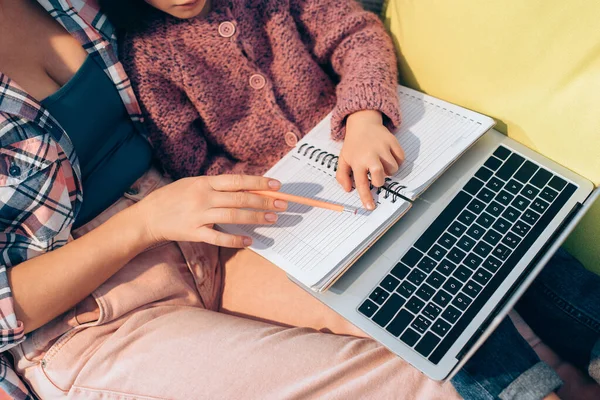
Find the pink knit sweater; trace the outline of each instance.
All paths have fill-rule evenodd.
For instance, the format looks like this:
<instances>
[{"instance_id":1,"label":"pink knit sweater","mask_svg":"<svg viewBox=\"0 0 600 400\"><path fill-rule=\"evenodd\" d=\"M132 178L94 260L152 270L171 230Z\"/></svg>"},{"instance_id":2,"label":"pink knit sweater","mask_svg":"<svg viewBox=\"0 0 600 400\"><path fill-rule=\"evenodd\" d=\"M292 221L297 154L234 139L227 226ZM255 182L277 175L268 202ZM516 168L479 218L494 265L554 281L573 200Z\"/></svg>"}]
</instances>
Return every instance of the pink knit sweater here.
<instances>
[{"instance_id":1,"label":"pink knit sweater","mask_svg":"<svg viewBox=\"0 0 600 400\"><path fill-rule=\"evenodd\" d=\"M396 127L401 122L396 92L397 70L393 46L377 16L364 10L353 0L214 0L212 12L205 19L180 20L161 14L143 32L126 34L121 40L120 55L146 115L146 124L159 158L169 173L175 177L235 172L262 174L285 154L328 113L333 110L332 134L335 139L343 139L345 118L353 112L369 109L382 111L389 128Z\"/></svg>"}]
</instances>

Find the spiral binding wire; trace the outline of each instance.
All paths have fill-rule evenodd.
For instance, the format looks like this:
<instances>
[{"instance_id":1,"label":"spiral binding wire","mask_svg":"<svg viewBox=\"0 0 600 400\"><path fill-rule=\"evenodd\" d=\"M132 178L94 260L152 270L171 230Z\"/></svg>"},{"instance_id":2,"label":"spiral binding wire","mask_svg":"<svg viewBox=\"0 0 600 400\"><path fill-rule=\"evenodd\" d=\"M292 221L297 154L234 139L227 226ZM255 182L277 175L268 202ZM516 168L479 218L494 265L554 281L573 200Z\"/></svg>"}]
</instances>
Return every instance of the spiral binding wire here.
<instances>
[{"instance_id":1,"label":"spiral binding wire","mask_svg":"<svg viewBox=\"0 0 600 400\"><path fill-rule=\"evenodd\" d=\"M297 153L307 157L311 160L321 164L321 166L325 166L330 170L333 166L333 171L337 171L339 157L333 154L311 145L304 143L298 148ZM394 203L400 198L407 200L405 196L399 192L407 187L388 178L385 179L386 184L377 190L377 195L384 191L383 199L388 199L391 195L391 202ZM374 187L371 183L370 188L373 189Z\"/></svg>"}]
</instances>

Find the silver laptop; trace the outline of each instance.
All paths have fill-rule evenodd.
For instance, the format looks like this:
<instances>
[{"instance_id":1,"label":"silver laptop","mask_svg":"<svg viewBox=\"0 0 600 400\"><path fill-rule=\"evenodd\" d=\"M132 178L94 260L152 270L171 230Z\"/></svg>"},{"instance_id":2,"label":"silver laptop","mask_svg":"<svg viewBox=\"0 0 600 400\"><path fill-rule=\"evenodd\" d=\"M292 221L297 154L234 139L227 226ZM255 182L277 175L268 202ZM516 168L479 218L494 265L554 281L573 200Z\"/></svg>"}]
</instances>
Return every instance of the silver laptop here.
<instances>
[{"instance_id":1,"label":"silver laptop","mask_svg":"<svg viewBox=\"0 0 600 400\"><path fill-rule=\"evenodd\" d=\"M573 228L598 195L591 182L491 129L472 147L417 200L411 210L395 225L325 293L308 292L435 381L451 378L494 330Z\"/></svg>"}]
</instances>

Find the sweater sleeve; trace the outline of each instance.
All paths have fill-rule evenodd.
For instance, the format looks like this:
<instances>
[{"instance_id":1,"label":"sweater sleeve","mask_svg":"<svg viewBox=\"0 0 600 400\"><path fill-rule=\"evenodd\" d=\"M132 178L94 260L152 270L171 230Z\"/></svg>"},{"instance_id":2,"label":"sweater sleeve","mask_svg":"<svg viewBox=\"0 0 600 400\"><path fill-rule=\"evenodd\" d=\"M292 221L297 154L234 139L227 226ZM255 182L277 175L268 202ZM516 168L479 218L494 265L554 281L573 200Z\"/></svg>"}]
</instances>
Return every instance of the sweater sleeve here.
<instances>
[{"instance_id":1,"label":"sweater sleeve","mask_svg":"<svg viewBox=\"0 0 600 400\"><path fill-rule=\"evenodd\" d=\"M332 135L334 139L343 139L345 132L345 118L356 111L367 110L377 110L383 114L386 126L392 131L400 125L400 112L397 91L397 63L392 42L378 17L374 14L363 10L359 4L353 0L290 0L292 12L303 38L320 64L329 65L338 76L340 80L336 90L337 102L332 115Z\"/></svg>"},{"instance_id":2,"label":"sweater sleeve","mask_svg":"<svg viewBox=\"0 0 600 400\"><path fill-rule=\"evenodd\" d=\"M169 46L161 46L167 40L154 41L149 38L139 36L125 39L121 46L121 60L131 80L145 119L145 125L156 156L166 171L175 179L192 176L237 172L243 170L243 163L236 163L225 155L214 150L206 139L201 116L182 88L182 80L173 75L179 70L174 65L170 65L172 58Z\"/></svg>"}]
</instances>

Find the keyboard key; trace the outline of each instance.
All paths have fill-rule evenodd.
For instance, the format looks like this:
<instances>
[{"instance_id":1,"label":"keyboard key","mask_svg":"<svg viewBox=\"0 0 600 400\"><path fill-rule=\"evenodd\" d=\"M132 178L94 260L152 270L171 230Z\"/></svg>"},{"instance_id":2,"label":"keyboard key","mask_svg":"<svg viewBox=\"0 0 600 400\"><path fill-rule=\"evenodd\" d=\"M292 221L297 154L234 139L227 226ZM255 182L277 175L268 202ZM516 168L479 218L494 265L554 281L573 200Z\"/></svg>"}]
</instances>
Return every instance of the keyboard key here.
<instances>
[{"instance_id":1,"label":"keyboard key","mask_svg":"<svg viewBox=\"0 0 600 400\"><path fill-rule=\"evenodd\" d=\"M521 217L523 220L531 225L535 225L535 223L539 220L540 216L540 215L532 210L526 210L522 217Z\"/></svg>"},{"instance_id":2,"label":"keyboard key","mask_svg":"<svg viewBox=\"0 0 600 400\"><path fill-rule=\"evenodd\" d=\"M503 146L499 146L495 151L493 154L497 157L503 160L505 160L512 152L505 147Z\"/></svg>"},{"instance_id":3,"label":"keyboard key","mask_svg":"<svg viewBox=\"0 0 600 400\"><path fill-rule=\"evenodd\" d=\"M537 196L540 191L540 190L536 188L530 184L529 184L522 190L521 194L525 197L530 200L532 200Z\"/></svg>"},{"instance_id":4,"label":"keyboard key","mask_svg":"<svg viewBox=\"0 0 600 400\"><path fill-rule=\"evenodd\" d=\"M414 318L414 315L409 312L405 310L401 310L397 315L387 327L386 330L396 337L400 335L408 326Z\"/></svg>"},{"instance_id":5,"label":"keyboard key","mask_svg":"<svg viewBox=\"0 0 600 400\"><path fill-rule=\"evenodd\" d=\"M496 219L489 214L485 212L477 219L477 223L485 228L489 228L492 224L494 221Z\"/></svg>"},{"instance_id":6,"label":"keyboard key","mask_svg":"<svg viewBox=\"0 0 600 400\"><path fill-rule=\"evenodd\" d=\"M441 319L438 319L433 325L431 329L432 331L441 337L444 337L451 327L449 324Z\"/></svg>"},{"instance_id":7,"label":"keyboard key","mask_svg":"<svg viewBox=\"0 0 600 400\"><path fill-rule=\"evenodd\" d=\"M430 325L431 325L431 321L420 315L413 321L412 325L411 323L411 328L422 334L425 333Z\"/></svg>"},{"instance_id":8,"label":"keyboard key","mask_svg":"<svg viewBox=\"0 0 600 400\"><path fill-rule=\"evenodd\" d=\"M532 162L528 160L521 166L521 167L517 172L514 177L519 181L523 183L527 183L529 180L535 173L538 169L538 166L536 165Z\"/></svg>"},{"instance_id":9,"label":"keyboard key","mask_svg":"<svg viewBox=\"0 0 600 400\"><path fill-rule=\"evenodd\" d=\"M457 239L453 236L448 233L444 233L438 242L440 245L447 249L450 249L456 243Z\"/></svg>"},{"instance_id":10,"label":"keyboard key","mask_svg":"<svg viewBox=\"0 0 600 400\"><path fill-rule=\"evenodd\" d=\"M483 182L479 179L475 178L471 178L463 188L466 192L472 195L476 195L480 189L484 186L484 182Z\"/></svg>"},{"instance_id":11,"label":"keyboard key","mask_svg":"<svg viewBox=\"0 0 600 400\"><path fill-rule=\"evenodd\" d=\"M435 320L440 313L442 309L434 304L433 303L429 303L424 309L422 313L424 315L430 319Z\"/></svg>"},{"instance_id":12,"label":"keyboard key","mask_svg":"<svg viewBox=\"0 0 600 400\"><path fill-rule=\"evenodd\" d=\"M493 172L489 169L485 167L481 167L476 173L475 176L485 182L493 175ZM473 195L476 193L472 193Z\"/></svg>"},{"instance_id":13,"label":"keyboard key","mask_svg":"<svg viewBox=\"0 0 600 400\"><path fill-rule=\"evenodd\" d=\"M477 255L473 253L469 253L463 263L466 266L474 270L475 269L483 262L483 258L482 258Z\"/></svg>"},{"instance_id":14,"label":"keyboard key","mask_svg":"<svg viewBox=\"0 0 600 400\"><path fill-rule=\"evenodd\" d=\"M413 347L414 345L421 337L419 334L410 328L408 328L404 334L400 337L400 341L401 340L408 345L408 346Z\"/></svg>"},{"instance_id":15,"label":"keyboard key","mask_svg":"<svg viewBox=\"0 0 600 400\"><path fill-rule=\"evenodd\" d=\"M549 186L560 192L561 191L563 190L567 183L565 180L557 176L554 176L549 183Z\"/></svg>"},{"instance_id":16,"label":"keyboard key","mask_svg":"<svg viewBox=\"0 0 600 400\"><path fill-rule=\"evenodd\" d=\"M447 259L451 261L456 264L458 264L465 258L466 254L465 252L456 247L454 247L448 254Z\"/></svg>"},{"instance_id":17,"label":"keyboard key","mask_svg":"<svg viewBox=\"0 0 600 400\"><path fill-rule=\"evenodd\" d=\"M405 298L409 298L414 292L416 290L416 286L415 286L409 282L405 281L404 281L397 290L397 294L398 293Z\"/></svg>"},{"instance_id":18,"label":"keyboard key","mask_svg":"<svg viewBox=\"0 0 600 400\"><path fill-rule=\"evenodd\" d=\"M420 310L424 307L425 303L419 299L413 296L406 304L405 308L415 314L418 314Z\"/></svg>"},{"instance_id":19,"label":"keyboard key","mask_svg":"<svg viewBox=\"0 0 600 400\"><path fill-rule=\"evenodd\" d=\"M444 257L447 252L447 250L436 244L435 244L429 252L428 254L430 257L439 262ZM437 266L437 262L436 263Z\"/></svg>"},{"instance_id":20,"label":"keyboard key","mask_svg":"<svg viewBox=\"0 0 600 400\"><path fill-rule=\"evenodd\" d=\"M500 260L504 261L507 259L511 252L511 250L507 247L502 244L500 244L493 250L493 255Z\"/></svg>"},{"instance_id":21,"label":"keyboard key","mask_svg":"<svg viewBox=\"0 0 600 400\"><path fill-rule=\"evenodd\" d=\"M524 185L516 180L512 179L506 184L507 185L503 188L512 194L518 194L523 187Z\"/></svg>"},{"instance_id":22,"label":"keyboard key","mask_svg":"<svg viewBox=\"0 0 600 400\"><path fill-rule=\"evenodd\" d=\"M532 209L540 214L542 214L545 212L549 205L547 202L538 198L532 203L531 208Z\"/></svg>"},{"instance_id":23,"label":"keyboard key","mask_svg":"<svg viewBox=\"0 0 600 400\"><path fill-rule=\"evenodd\" d=\"M557 196L558 196L558 192L550 187L547 187L542 190L540 197L550 203L552 203Z\"/></svg>"},{"instance_id":24,"label":"keyboard key","mask_svg":"<svg viewBox=\"0 0 600 400\"><path fill-rule=\"evenodd\" d=\"M417 266L421 269L426 272L430 272L434 269L437 264L438 263L426 255L419 263Z\"/></svg>"},{"instance_id":25,"label":"keyboard key","mask_svg":"<svg viewBox=\"0 0 600 400\"><path fill-rule=\"evenodd\" d=\"M511 222L515 222L518 218L520 216L521 212L515 208L511 206L510 205L502 215L505 218Z\"/></svg>"},{"instance_id":26,"label":"keyboard key","mask_svg":"<svg viewBox=\"0 0 600 400\"><path fill-rule=\"evenodd\" d=\"M487 257L491 252L492 250L492 246L483 241L481 241L477 243L477 244L474 248L474 253L483 258Z\"/></svg>"},{"instance_id":27,"label":"keyboard key","mask_svg":"<svg viewBox=\"0 0 600 400\"><path fill-rule=\"evenodd\" d=\"M512 232L510 232L503 238L502 243L504 244L508 247L512 249L516 248L516 246L520 243L521 239L521 238Z\"/></svg>"},{"instance_id":28,"label":"keyboard key","mask_svg":"<svg viewBox=\"0 0 600 400\"><path fill-rule=\"evenodd\" d=\"M503 234L507 232L510 227L511 224L506 220L502 218L499 218L493 226L494 229Z\"/></svg>"},{"instance_id":29,"label":"keyboard key","mask_svg":"<svg viewBox=\"0 0 600 400\"><path fill-rule=\"evenodd\" d=\"M392 269L391 274L392 274L400 280L404 279L408 274L410 270L407 266L402 263L399 263Z\"/></svg>"},{"instance_id":30,"label":"keyboard key","mask_svg":"<svg viewBox=\"0 0 600 400\"><path fill-rule=\"evenodd\" d=\"M474 240L468 236L465 235L460 238L457 243L457 247L458 247L466 252L468 252L472 249L475 244L475 240Z\"/></svg>"},{"instance_id":31,"label":"keyboard key","mask_svg":"<svg viewBox=\"0 0 600 400\"><path fill-rule=\"evenodd\" d=\"M493 275L481 267L480 269L476 271L475 275L473 276L473 280L476 280L475 281L483 286L485 286L492 276Z\"/></svg>"},{"instance_id":32,"label":"keyboard key","mask_svg":"<svg viewBox=\"0 0 600 400\"><path fill-rule=\"evenodd\" d=\"M439 343L440 339L432 333L428 331L415 347L416 351L425 357L427 357Z\"/></svg>"},{"instance_id":33,"label":"keyboard key","mask_svg":"<svg viewBox=\"0 0 600 400\"><path fill-rule=\"evenodd\" d=\"M417 241L414 246L415 247L423 252L427 252L432 245L437 241L440 236L448 226L458 215L470 201L472 197L467 193L461 190L454 198ZM408 266L413 266L417 263L411 265L407 263Z\"/></svg>"},{"instance_id":34,"label":"keyboard key","mask_svg":"<svg viewBox=\"0 0 600 400\"><path fill-rule=\"evenodd\" d=\"M496 197L495 199L501 204L505 206L508 206L515 196L511 194L505 190L502 190Z\"/></svg>"},{"instance_id":35,"label":"keyboard key","mask_svg":"<svg viewBox=\"0 0 600 400\"><path fill-rule=\"evenodd\" d=\"M385 327L391 319L395 316L396 312L400 309L405 302L406 301L396 294L392 294L386 303L379 310L373 317L373 321L382 327Z\"/></svg>"},{"instance_id":36,"label":"keyboard key","mask_svg":"<svg viewBox=\"0 0 600 400\"><path fill-rule=\"evenodd\" d=\"M364 315L369 318L373 315L378 308L376 304L371 301L371 300L368 299L363 302L363 304L359 307L358 311Z\"/></svg>"},{"instance_id":37,"label":"keyboard key","mask_svg":"<svg viewBox=\"0 0 600 400\"><path fill-rule=\"evenodd\" d=\"M516 199L510 204L516 208L521 211L523 211L528 207L531 202L523 196L520 195L516 197Z\"/></svg>"},{"instance_id":38,"label":"keyboard key","mask_svg":"<svg viewBox=\"0 0 600 400\"><path fill-rule=\"evenodd\" d=\"M467 226L470 226L475 220L477 216L473 213L467 210L464 210L459 216L457 219L462 223Z\"/></svg>"},{"instance_id":39,"label":"keyboard key","mask_svg":"<svg viewBox=\"0 0 600 400\"><path fill-rule=\"evenodd\" d=\"M542 188L546 185L551 178L552 177L552 173L542 168L540 168L530 181L531 184L541 189Z\"/></svg>"},{"instance_id":40,"label":"keyboard key","mask_svg":"<svg viewBox=\"0 0 600 400\"><path fill-rule=\"evenodd\" d=\"M490 190L486 188L484 188L477 194L477 198L484 202L484 203L488 203L491 202L495 195L495 193Z\"/></svg>"},{"instance_id":41,"label":"keyboard key","mask_svg":"<svg viewBox=\"0 0 600 400\"><path fill-rule=\"evenodd\" d=\"M438 305L443 308L448 304L452 297L451 295L442 289L438 291L436 295L434 296L433 301L434 302Z\"/></svg>"},{"instance_id":42,"label":"keyboard key","mask_svg":"<svg viewBox=\"0 0 600 400\"><path fill-rule=\"evenodd\" d=\"M500 240L502 236L501 234L492 229L491 229L484 235L483 240L485 241L493 246L495 246Z\"/></svg>"},{"instance_id":43,"label":"keyboard key","mask_svg":"<svg viewBox=\"0 0 600 400\"><path fill-rule=\"evenodd\" d=\"M504 163L500 169L496 172L496 176L504 181L508 181L518 169L524 161L523 157L515 153L513 153Z\"/></svg>"},{"instance_id":44,"label":"keyboard key","mask_svg":"<svg viewBox=\"0 0 600 400\"><path fill-rule=\"evenodd\" d=\"M425 273L418 269L415 269L408 275L407 280L418 286L423 282L426 277Z\"/></svg>"},{"instance_id":45,"label":"keyboard key","mask_svg":"<svg viewBox=\"0 0 600 400\"><path fill-rule=\"evenodd\" d=\"M505 210L505 206L504 206L499 203L495 201L494 201L486 208L486 212L495 217L498 217Z\"/></svg>"},{"instance_id":46,"label":"keyboard key","mask_svg":"<svg viewBox=\"0 0 600 400\"><path fill-rule=\"evenodd\" d=\"M459 293L456 298L452 301L452 304L462 311L465 311L471 303L472 301L470 298L463 293Z\"/></svg>"},{"instance_id":47,"label":"keyboard key","mask_svg":"<svg viewBox=\"0 0 600 400\"><path fill-rule=\"evenodd\" d=\"M445 276L449 276L456 268L456 264L453 263L447 260L442 260L442 262L438 265L439 266L435 269Z\"/></svg>"},{"instance_id":48,"label":"keyboard key","mask_svg":"<svg viewBox=\"0 0 600 400\"><path fill-rule=\"evenodd\" d=\"M454 324L462 314L461 311L451 305L443 312L442 317L444 319L452 324Z\"/></svg>"},{"instance_id":49,"label":"keyboard key","mask_svg":"<svg viewBox=\"0 0 600 400\"><path fill-rule=\"evenodd\" d=\"M504 186L504 182L499 179L495 177L493 177L486 185L486 187L495 192L499 192L502 188Z\"/></svg>"},{"instance_id":50,"label":"keyboard key","mask_svg":"<svg viewBox=\"0 0 600 400\"><path fill-rule=\"evenodd\" d=\"M502 264L502 262L493 256L489 256L484 262L482 266L492 273L494 273L499 269Z\"/></svg>"},{"instance_id":51,"label":"keyboard key","mask_svg":"<svg viewBox=\"0 0 600 400\"><path fill-rule=\"evenodd\" d=\"M531 227L522 221L517 221L510 230L523 238L531 229Z\"/></svg>"},{"instance_id":52,"label":"keyboard key","mask_svg":"<svg viewBox=\"0 0 600 400\"><path fill-rule=\"evenodd\" d=\"M390 292L393 292L399 284L400 283L398 279L391 275L387 275L381 283L380 285L385 289Z\"/></svg>"},{"instance_id":53,"label":"keyboard key","mask_svg":"<svg viewBox=\"0 0 600 400\"><path fill-rule=\"evenodd\" d=\"M475 282L476 281L471 280L464 286L463 291L466 294L472 298L474 298L479 294L482 289L482 286Z\"/></svg>"},{"instance_id":54,"label":"keyboard key","mask_svg":"<svg viewBox=\"0 0 600 400\"><path fill-rule=\"evenodd\" d=\"M416 295L417 296L422 299L422 300L427 301L433 296L436 290L427 284L425 283L417 290Z\"/></svg>"},{"instance_id":55,"label":"keyboard key","mask_svg":"<svg viewBox=\"0 0 600 400\"><path fill-rule=\"evenodd\" d=\"M455 277L462 282L466 282L470 277L472 275L472 271L464 266L460 265L454 273L453 276Z\"/></svg>"},{"instance_id":56,"label":"keyboard key","mask_svg":"<svg viewBox=\"0 0 600 400\"><path fill-rule=\"evenodd\" d=\"M477 214L481 213L484 209L485 207L485 203L475 198L474 198L468 206L467 208L474 213Z\"/></svg>"},{"instance_id":57,"label":"keyboard key","mask_svg":"<svg viewBox=\"0 0 600 400\"><path fill-rule=\"evenodd\" d=\"M426 282L430 285L436 289L440 287L445 280L446 278L441 274L435 271L427 278Z\"/></svg>"},{"instance_id":58,"label":"keyboard key","mask_svg":"<svg viewBox=\"0 0 600 400\"><path fill-rule=\"evenodd\" d=\"M485 166L494 171L495 171L502 165L502 161L499 159L492 156L493 157L488 158L488 159L484 164Z\"/></svg>"},{"instance_id":59,"label":"keyboard key","mask_svg":"<svg viewBox=\"0 0 600 400\"><path fill-rule=\"evenodd\" d=\"M443 288L452 294L456 294L460 289L462 287L462 283L456 279L452 277L448 279L448 281L444 284Z\"/></svg>"},{"instance_id":60,"label":"keyboard key","mask_svg":"<svg viewBox=\"0 0 600 400\"><path fill-rule=\"evenodd\" d=\"M406 265L411 268L417 265L418 261L420 260L423 255L420 251L414 248L412 248L402 257L401 261Z\"/></svg>"},{"instance_id":61,"label":"keyboard key","mask_svg":"<svg viewBox=\"0 0 600 400\"><path fill-rule=\"evenodd\" d=\"M371 294L369 297L371 300L380 305L383 304L388 297L389 295L386 291L379 287L377 287Z\"/></svg>"},{"instance_id":62,"label":"keyboard key","mask_svg":"<svg viewBox=\"0 0 600 400\"><path fill-rule=\"evenodd\" d=\"M466 230L467 228L462 224L457 221L455 221L450 227L448 230L450 233L458 237L462 236L462 235Z\"/></svg>"},{"instance_id":63,"label":"keyboard key","mask_svg":"<svg viewBox=\"0 0 600 400\"><path fill-rule=\"evenodd\" d=\"M476 240L479 240L483 235L486 229L482 227L477 224L472 225L467 231L467 235L472 238Z\"/></svg>"}]
</instances>

